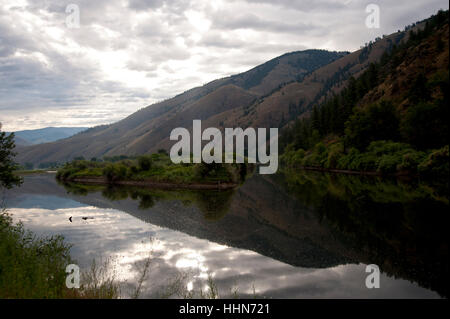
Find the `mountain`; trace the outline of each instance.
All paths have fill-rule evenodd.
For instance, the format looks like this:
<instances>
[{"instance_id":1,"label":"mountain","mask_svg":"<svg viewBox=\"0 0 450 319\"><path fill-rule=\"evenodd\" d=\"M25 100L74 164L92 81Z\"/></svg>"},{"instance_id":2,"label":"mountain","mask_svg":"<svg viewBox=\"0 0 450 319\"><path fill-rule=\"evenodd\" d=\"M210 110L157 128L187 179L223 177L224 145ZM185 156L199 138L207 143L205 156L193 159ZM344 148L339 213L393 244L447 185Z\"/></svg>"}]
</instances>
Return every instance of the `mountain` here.
<instances>
[{"instance_id":1,"label":"mountain","mask_svg":"<svg viewBox=\"0 0 450 319\"><path fill-rule=\"evenodd\" d=\"M15 136L15 141L16 145L24 146L52 142L72 136L78 133L87 129L87 127L48 127L39 129L18 131L14 132Z\"/></svg>"},{"instance_id":2,"label":"mountain","mask_svg":"<svg viewBox=\"0 0 450 319\"><path fill-rule=\"evenodd\" d=\"M425 21L377 40L352 53L342 52L329 52L321 50L309 50L289 53L269 61L246 72L211 82L203 86L194 88L165 101L148 106L113 124L100 126L89 129L65 140L37 146L19 147L17 159L20 163L64 162L81 155L86 158L119 155L123 154L132 155L155 152L159 149L169 149L173 142L169 141L169 136L172 129L178 127L192 128L192 119L201 119L203 127L273 127L283 128L290 125L299 117L307 116L314 105L322 102L328 97L339 92L345 88L350 78L358 78L372 63L380 60L385 53L409 39L410 30L423 29Z\"/></svg>"},{"instance_id":3,"label":"mountain","mask_svg":"<svg viewBox=\"0 0 450 319\"><path fill-rule=\"evenodd\" d=\"M15 135L14 142L15 140L15 145L18 146L28 146L33 144L28 141L20 137L16 136Z\"/></svg>"},{"instance_id":4,"label":"mountain","mask_svg":"<svg viewBox=\"0 0 450 319\"><path fill-rule=\"evenodd\" d=\"M94 127L65 140L37 146L23 147L18 148L19 154L17 158L20 163L29 162L37 163L48 162L63 162L78 156L83 156L87 158L126 154L140 154L155 150L162 147L169 147L163 145L174 127L190 127L194 118L205 120L233 109L240 109L251 104L274 91L286 83L303 80L303 78L319 67L330 63L348 54L347 52L330 52L322 50L307 50L288 53L269 61L246 72L210 82L203 86L194 88L165 101L151 105L136 112L124 119L114 124Z\"/></svg>"}]
</instances>

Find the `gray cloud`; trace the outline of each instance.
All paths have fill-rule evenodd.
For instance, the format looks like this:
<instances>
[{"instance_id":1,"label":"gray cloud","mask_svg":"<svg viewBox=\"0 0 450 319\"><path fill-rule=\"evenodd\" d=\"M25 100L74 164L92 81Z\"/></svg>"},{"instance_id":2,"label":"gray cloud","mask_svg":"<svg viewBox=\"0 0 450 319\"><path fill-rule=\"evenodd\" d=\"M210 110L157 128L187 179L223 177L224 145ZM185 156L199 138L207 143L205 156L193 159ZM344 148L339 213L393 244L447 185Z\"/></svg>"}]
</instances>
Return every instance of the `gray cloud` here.
<instances>
[{"instance_id":1,"label":"gray cloud","mask_svg":"<svg viewBox=\"0 0 450 319\"><path fill-rule=\"evenodd\" d=\"M280 6L288 9L292 9L302 11L309 12L317 10L330 10L343 9L347 7L353 0L315 0L311 1L293 0L280 0L276 1L266 0L245 0L245 2L257 4L264 4L272 6Z\"/></svg>"},{"instance_id":2,"label":"gray cloud","mask_svg":"<svg viewBox=\"0 0 450 319\"><path fill-rule=\"evenodd\" d=\"M313 25L304 23L303 22L289 23L271 20L266 20L259 17L252 13L248 13L240 15L231 14L223 16L223 13L219 13L214 21L215 27L228 30L242 29L246 29L259 30L273 32L307 32L312 30L315 28Z\"/></svg>"}]
</instances>

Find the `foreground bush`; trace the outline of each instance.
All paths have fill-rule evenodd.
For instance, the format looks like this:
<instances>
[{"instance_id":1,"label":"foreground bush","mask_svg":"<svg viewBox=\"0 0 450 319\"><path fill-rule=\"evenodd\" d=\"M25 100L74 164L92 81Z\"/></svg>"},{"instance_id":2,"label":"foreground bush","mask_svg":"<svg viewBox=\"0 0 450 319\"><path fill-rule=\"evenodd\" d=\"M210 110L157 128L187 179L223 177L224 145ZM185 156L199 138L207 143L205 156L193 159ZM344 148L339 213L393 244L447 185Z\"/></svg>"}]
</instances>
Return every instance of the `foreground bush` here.
<instances>
[{"instance_id":1,"label":"foreground bush","mask_svg":"<svg viewBox=\"0 0 450 319\"><path fill-rule=\"evenodd\" d=\"M10 215L2 211L0 215L0 299L14 298L19 299L46 299L77 298L102 299L119 298L119 284L109 275L109 265L97 265L94 260L89 270L81 273L81 284L79 289L67 289L66 284L66 266L75 262L71 258L69 253L71 245L64 242L64 238L60 236L38 237L31 232L25 230L21 223L14 224Z\"/></svg>"},{"instance_id":2,"label":"foreground bush","mask_svg":"<svg viewBox=\"0 0 450 319\"><path fill-rule=\"evenodd\" d=\"M14 225L10 216L3 212L0 215L0 298L59 298L63 297L66 290L65 283L66 274L65 271L66 266L72 262L69 254L70 246L64 242L62 236L54 236L42 238L37 237L29 231L25 231L21 223Z\"/></svg>"}]
</instances>

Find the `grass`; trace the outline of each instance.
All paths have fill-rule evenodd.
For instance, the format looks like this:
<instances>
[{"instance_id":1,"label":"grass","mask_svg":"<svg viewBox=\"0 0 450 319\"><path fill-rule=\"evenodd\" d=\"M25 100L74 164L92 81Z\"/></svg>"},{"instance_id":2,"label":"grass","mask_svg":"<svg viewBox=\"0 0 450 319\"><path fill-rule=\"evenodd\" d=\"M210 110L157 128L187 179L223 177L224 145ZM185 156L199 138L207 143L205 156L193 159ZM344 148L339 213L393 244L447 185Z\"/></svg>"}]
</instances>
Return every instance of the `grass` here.
<instances>
[{"instance_id":1,"label":"grass","mask_svg":"<svg viewBox=\"0 0 450 319\"><path fill-rule=\"evenodd\" d=\"M15 174L20 175L37 174L42 174L46 173L49 169L35 169L33 170L18 170L14 171Z\"/></svg>"},{"instance_id":2,"label":"grass","mask_svg":"<svg viewBox=\"0 0 450 319\"><path fill-rule=\"evenodd\" d=\"M111 270L111 263L109 259L102 263L98 264L94 258L89 269L81 274L81 284L79 289L70 289L70 293L66 293L65 297L87 299L116 299L120 297L120 286L115 278L115 272Z\"/></svg>"}]
</instances>

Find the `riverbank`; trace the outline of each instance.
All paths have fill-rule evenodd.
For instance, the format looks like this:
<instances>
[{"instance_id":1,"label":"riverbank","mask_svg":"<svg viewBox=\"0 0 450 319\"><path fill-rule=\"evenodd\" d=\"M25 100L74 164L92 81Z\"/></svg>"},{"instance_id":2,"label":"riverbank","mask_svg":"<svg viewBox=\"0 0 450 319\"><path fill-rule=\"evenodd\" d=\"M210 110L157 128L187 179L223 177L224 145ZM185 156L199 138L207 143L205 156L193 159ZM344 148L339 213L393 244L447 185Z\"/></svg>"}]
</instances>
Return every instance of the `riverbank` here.
<instances>
[{"instance_id":1,"label":"riverbank","mask_svg":"<svg viewBox=\"0 0 450 319\"><path fill-rule=\"evenodd\" d=\"M236 188L239 185L236 183L224 182L196 183L174 183L161 181L147 180L143 180L139 181L135 180L118 180L110 181L105 177L83 176L79 176L71 179L63 180L67 182L72 182L86 184L113 185L140 186L152 188L164 189L168 190L173 189L180 189L203 190L224 190Z\"/></svg>"},{"instance_id":2,"label":"riverbank","mask_svg":"<svg viewBox=\"0 0 450 319\"><path fill-rule=\"evenodd\" d=\"M298 169L311 170L325 172L358 175L387 176L402 176L417 177L431 179L438 179L447 178L449 173L449 147L447 145L440 149L424 151L417 151L407 144L388 141L379 141L373 142L363 151L353 148L345 150L342 141L334 140L326 144L320 142L313 149L306 151L302 149L295 150L291 147L287 148L281 158L281 162L284 167Z\"/></svg>"},{"instance_id":3,"label":"riverbank","mask_svg":"<svg viewBox=\"0 0 450 319\"><path fill-rule=\"evenodd\" d=\"M41 174L54 174L58 171L54 170L41 169L37 169L35 170L18 170L14 171L14 174L23 176L24 175Z\"/></svg>"},{"instance_id":4,"label":"riverbank","mask_svg":"<svg viewBox=\"0 0 450 319\"><path fill-rule=\"evenodd\" d=\"M325 168L321 167L305 166L301 166L293 168L296 169L311 171L315 171L327 173L331 173L351 175L372 176L384 176L407 177L418 177L419 175L415 173L408 171L399 171L392 173L388 174L377 171L361 171L355 170L337 169Z\"/></svg>"}]
</instances>

